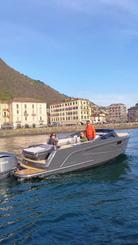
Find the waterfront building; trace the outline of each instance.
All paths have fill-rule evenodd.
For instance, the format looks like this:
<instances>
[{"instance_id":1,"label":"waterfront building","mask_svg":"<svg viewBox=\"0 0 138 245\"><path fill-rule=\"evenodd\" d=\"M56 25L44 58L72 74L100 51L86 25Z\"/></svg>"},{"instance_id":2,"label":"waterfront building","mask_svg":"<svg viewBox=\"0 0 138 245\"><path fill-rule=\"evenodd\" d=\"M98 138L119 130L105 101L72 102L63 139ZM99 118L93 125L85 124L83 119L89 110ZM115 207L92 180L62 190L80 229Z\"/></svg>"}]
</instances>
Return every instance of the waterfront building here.
<instances>
[{"instance_id":1,"label":"waterfront building","mask_svg":"<svg viewBox=\"0 0 138 245\"><path fill-rule=\"evenodd\" d=\"M98 112L96 112L92 114L91 120L93 124L99 124L97 123L101 124L106 123L106 121L107 113L100 111Z\"/></svg>"},{"instance_id":2,"label":"waterfront building","mask_svg":"<svg viewBox=\"0 0 138 245\"><path fill-rule=\"evenodd\" d=\"M100 107L94 104L92 105L91 106L91 120L93 124L99 124L97 123L101 124L106 123L106 121L108 113L106 107Z\"/></svg>"},{"instance_id":3,"label":"waterfront building","mask_svg":"<svg viewBox=\"0 0 138 245\"><path fill-rule=\"evenodd\" d=\"M12 128L23 127L38 127L43 125L47 125L47 105L46 103L35 99L27 98L17 98L7 102L0 102L0 126L1 128L7 125L11 125L14 127Z\"/></svg>"},{"instance_id":4,"label":"waterfront building","mask_svg":"<svg viewBox=\"0 0 138 245\"><path fill-rule=\"evenodd\" d=\"M116 123L127 122L127 109L126 105L125 105L121 103L116 103L118 104L112 104L109 106L107 112L108 110L108 114L107 121L110 123Z\"/></svg>"},{"instance_id":5,"label":"waterfront building","mask_svg":"<svg viewBox=\"0 0 138 245\"><path fill-rule=\"evenodd\" d=\"M9 124L11 120L10 107L10 103L4 101L0 101L0 127L1 129L2 125L8 125Z\"/></svg>"},{"instance_id":6,"label":"waterfront building","mask_svg":"<svg viewBox=\"0 0 138 245\"><path fill-rule=\"evenodd\" d=\"M138 104L137 102L135 106L128 109L128 121L131 122L138 122Z\"/></svg>"},{"instance_id":7,"label":"waterfront building","mask_svg":"<svg viewBox=\"0 0 138 245\"><path fill-rule=\"evenodd\" d=\"M74 99L67 99L61 103L55 104L50 105L50 124L53 125L73 125L86 123L86 121L91 119L91 110L90 101L86 99L82 99L76 98L78 99L72 98Z\"/></svg>"}]
</instances>

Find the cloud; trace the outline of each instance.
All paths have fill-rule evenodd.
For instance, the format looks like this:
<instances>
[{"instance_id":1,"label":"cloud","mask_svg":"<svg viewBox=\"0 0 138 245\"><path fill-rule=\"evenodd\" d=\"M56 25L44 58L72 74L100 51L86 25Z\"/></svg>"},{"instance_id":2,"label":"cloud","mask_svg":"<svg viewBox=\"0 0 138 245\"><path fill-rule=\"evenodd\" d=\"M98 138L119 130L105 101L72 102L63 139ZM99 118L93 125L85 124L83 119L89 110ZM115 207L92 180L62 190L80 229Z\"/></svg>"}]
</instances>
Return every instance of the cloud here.
<instances>
[{"instance_id":1,"label":"cloud","mask_svg":"<svg viewBox=\"0 0 138 245\"><path fill-rule=\"evenodd\" d=\"M97 20L108 28L113 31L114 30L118 32L119 37L127 38L137 38L137 33L138 33L137 29L138 19L138 1L136 0L98 0L94 1L90 0L51 0L53 5L57 6L65 11L70 12L77 13L81 15L85 14L93 17L93 21L96 23Z\"/></svg>"},{"instance_id":2,"label":"cloud","mask_svg":"<svg viewBox=\"0 0 138 245\"><path fill-rule=\"evenodd\" d=\"M137 0L130 0L132 1L128 0L99 0L98 2L102 4L104 5L102 6L110 7L114 9L129 13L129 14L134 15L138 13L138 4Z\"/></svg>"},{"instance_id":3,"label":"cloud","mask_svg":"<svg viewBox=\"0 0 138 245\"><path fill-rule=\"evenodd\" d=\"M46 31L42 31L37 28L34 28L28 25L28 26L12 21L1 21L0 26L0 34L1 38L0 42L3 43L5 43L5 45L11 46L12 42L14 44L27 44L27 43L32 45L34 44L38 45L39 44L47 45L50 47L54 48L58 47L57 41L54 40ZM6 33L5 31L6 29ZM9 41L10 39L10 43Z\"/></svg>"},{"instance_id":4,"label":"cloud","mask_svg":"<svg viewBox=\"0 0 138 245\"><path fill-rule=\"evenodd\" d=\"M105 94L107 95L101 94L96 94L92 97L94 98L88 98L91 100L95 103L99 105L108 106L113 103L122 103L126 104L128 108L135 105L137 102L137 94L133 93L129 94Z\"/></svg>"},{"instance_id":5,"label":"cloud","mask_svg":"<svg viewBox=\"0 0 138 245\"><path fill-rule=\"evenodd\" d=\"M128 108L135 105L137 102L138 104L138 97L137 93L133 92L128 93L108 93L110 92L104 93L96 92L96 91L92 93L89 92L91 91L83 89L85 90L81 90L77 91L77 95L78 97L88 99L96 104L100 106L109 106L110 104L117 103L122 103L126 105L127 105ZM75 93L74 96L75 98Z\"/></svg>"},{"instance_id":6,"label":"cloud","mask_svg":"<svg viewBox=\"0 0 138 245\"><path fill-rule=\"evenodd\" d=\"M133 38L138 39L138 29L136 27L132 27L134 28L123 29L119 32L124 36L131 38Z\"/></svg>"},{"instance_id":7,"label":"cloud","mask_svg":"<svg viewBox=\"0 0 138 245\"><path fill-rule=\"evenodd\" d=\"M137 0L99 0L95 1L85 0L51 0L56 4L62 6L62 7L69 8L76 11L86 12L86 11L92 14L99 11L99 12L103 11L103 10L108 12L109 11L114 10L112 11L117 11L129 13L129 14L134 15L138 13L138 4Z\"/></svg>"}]
</instances>

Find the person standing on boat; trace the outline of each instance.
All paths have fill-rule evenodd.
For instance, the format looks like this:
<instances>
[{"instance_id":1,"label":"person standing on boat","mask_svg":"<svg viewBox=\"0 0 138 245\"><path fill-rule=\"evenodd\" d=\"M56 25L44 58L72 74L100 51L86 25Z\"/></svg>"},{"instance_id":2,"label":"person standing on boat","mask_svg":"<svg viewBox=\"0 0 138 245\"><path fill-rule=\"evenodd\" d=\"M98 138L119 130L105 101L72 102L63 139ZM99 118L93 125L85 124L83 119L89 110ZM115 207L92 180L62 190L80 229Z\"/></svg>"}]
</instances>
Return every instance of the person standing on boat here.
<instances>
[{"instance_id":1,"label":"person standing on boat","mask_svg":"<svg viewBox=\"0 0 138 245\"><path fill-rule=\"evenodd\" d=\"M89 141L95 139L96 135L96 131L94 126L91 124L89 120L86 122L86 136Z\"/></svg>"}]
</instances>

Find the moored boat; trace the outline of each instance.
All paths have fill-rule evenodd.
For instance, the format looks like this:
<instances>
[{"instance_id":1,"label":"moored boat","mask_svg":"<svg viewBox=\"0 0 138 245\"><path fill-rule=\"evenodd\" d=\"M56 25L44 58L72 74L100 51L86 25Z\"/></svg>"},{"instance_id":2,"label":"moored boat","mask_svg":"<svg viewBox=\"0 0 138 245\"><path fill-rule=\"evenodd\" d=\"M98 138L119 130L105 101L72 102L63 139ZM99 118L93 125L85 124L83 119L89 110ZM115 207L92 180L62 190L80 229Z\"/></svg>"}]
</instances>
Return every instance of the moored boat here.
<instances>
[{"instance_id":1,"label":"moored boat","mask_svg":"<svg viewBox=\"0 0 138 245\"><path fill-rule=\"evenodd\" d=\"M18 161L16 155L12 153L6 152L0 152L0 180L7 177L11 175L13 175L14 172L17 168Z\"/></svg>"},{"instance_id":2,"label":"moored boat","mask_svg":"<svg viewBox=\"0 0 138 245\"><path fill-rule=\"evenodd\" d=\"M91 141L80 142L79 134L73 134L65 138L59 139L58 146L56 149L53 145L43 144L31 146L23 150L23 159L20 165L23 169L17 170L14 174L16 178L21 180L24 179L36 178L37 177L42 178L47 177L51 175L59 174L76 171L98 166L103 164L115 158L121 154L125 152L129 138L129 135L126 133L117 133L113 130L109 129L98 129L96 133L96 139Z\"/></svg>"}]
</instances>

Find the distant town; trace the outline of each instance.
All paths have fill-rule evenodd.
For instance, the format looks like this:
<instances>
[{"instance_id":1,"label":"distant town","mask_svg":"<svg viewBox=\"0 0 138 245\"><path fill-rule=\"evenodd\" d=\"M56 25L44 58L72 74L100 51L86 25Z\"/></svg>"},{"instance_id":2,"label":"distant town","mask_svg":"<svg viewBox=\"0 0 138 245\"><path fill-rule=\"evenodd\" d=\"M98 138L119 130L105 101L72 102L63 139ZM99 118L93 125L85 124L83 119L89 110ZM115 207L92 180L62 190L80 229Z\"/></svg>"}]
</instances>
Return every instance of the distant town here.
<instances>
[{"instance_id":1,"label":"distant town","mask_svg":"<svg viewBox=\"0 0 138 245\"><path fill-rule=\"evenodd\" d=\"M107 107L102 108L97 106L90 101L86 99L76 98L66 98L63 102L54 104L47 106L47 103L35 99L29 98L16 98L7 102L0 100L0 129L12 128L16 129L17 128L30 128L50 126L66 126L86 124L86 121L89 120L94 124L118 123L133 122L138 122L138 103L132 107L128 109L125 104L119 103L112 104Z\"/></svg>"}]
</instances>

